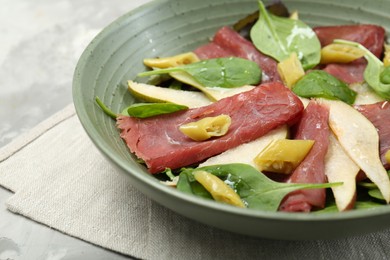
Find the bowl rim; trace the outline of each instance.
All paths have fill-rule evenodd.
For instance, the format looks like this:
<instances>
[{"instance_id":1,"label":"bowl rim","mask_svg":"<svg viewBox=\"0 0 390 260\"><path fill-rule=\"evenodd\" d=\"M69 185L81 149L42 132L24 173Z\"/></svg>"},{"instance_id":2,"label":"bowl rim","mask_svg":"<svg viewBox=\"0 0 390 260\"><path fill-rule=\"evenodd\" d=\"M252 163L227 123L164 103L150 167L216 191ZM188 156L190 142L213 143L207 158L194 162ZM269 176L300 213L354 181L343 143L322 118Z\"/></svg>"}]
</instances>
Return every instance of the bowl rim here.
<instances>
[{"instance_id":1,"label":"bowl rim","mask_svg":"<svg viewBox=\"0 0 390 260\"><path fill-rule=\"evenodd\" d=\"M81 55L76 65L73 77L72 90L72 95L76 113L82 126L87 134L99 151L118 166L123 171L128 175L144 183L150 188L154 189L178 200L214 211L222 211L229 214L237 215L252 218L299 222L315 222L348 220L381 216L390 214L390 207L383 206L367 209L354 210L345 212L325 212L320 214L310 213L269 212L260 210L244 209L196 197L179 191L162 184L155 179L152 175L148 176L144 173L139 173L131 171L126 163L120 160L109 151L109 147L104 142L100 140L100 135L92 121L88 116L85 104L82 97L81 81L83 76L82 72L87 64L88 58L93 52L96 47L110 34L114 31L126 25L126 21L135 14L141 11L145 11L149 8L159 6L169 1L167 0L154 0L135 8L116 19L98 33L88 45Z\"/></svg>"}]
</instances>

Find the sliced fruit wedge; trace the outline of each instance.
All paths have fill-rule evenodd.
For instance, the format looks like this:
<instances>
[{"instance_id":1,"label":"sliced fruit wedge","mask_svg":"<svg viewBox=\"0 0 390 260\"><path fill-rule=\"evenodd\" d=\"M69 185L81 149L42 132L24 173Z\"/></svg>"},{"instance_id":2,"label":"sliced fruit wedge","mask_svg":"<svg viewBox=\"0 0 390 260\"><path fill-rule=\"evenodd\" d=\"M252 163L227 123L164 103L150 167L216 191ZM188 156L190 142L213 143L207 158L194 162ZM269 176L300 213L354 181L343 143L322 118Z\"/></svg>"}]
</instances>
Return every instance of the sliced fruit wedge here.
<instances>
[{"instance_id":1,"label":"sliced fruit wedge","mask_svg":"<svg viewBox=\"0 0 390 260\"><path fill-rule=\"evenodd\" d=\"M348 105L340 101L323 100L323 102L330 106L329 124L331 128L344 150L349 156L365 173L370 180L377 185L387 203L390 201L390 183L388 175L379 158L379 137L376 129L370 121L355 109Z\"/></svg>"},{"instance_id":2,"label":"sliced fruit wedge","mask_svg":"<svg viewBox=\"0 0 390 260\"><path fill-rule=\"evenodd\" d=\"M128 89L135 97L143 99L149 102L168 102L187 106L190 108L194 108L208 105L213 102L208 98L201 92L189 91L180 90L165 88L141 83L137 83L133 81L129 80L128 83Z\"/></svg>"},{"instance_id":3,"label":"sliced fruit wedge","mask_svg":"<svg viewBox=\"0 0 390 260\"><path fill-rule=\"evenodd\" d=\"M144 59L144 64L149 67L154 68L164 69L165 68L174 67L188 64L200 61L196 54L192 52L186 52L188 53L184 53L169 57L155 58L150 58Z\"/></svg>"},{"instance_id":4,"label":"sliced fruit wedge","mask_svg":"<svg viewBox=\"0 0 390 260\"><path fill-rule=\"evenodd\" d=\"M223 164L236 163L241 163L248 164L256 168L256 166L253 159L255 158L257 154L263 150L266 146L274 140L287 138L288 132L287 126L282 126L257 139L253 141L248 143L242 144L232 149L230 149L216 156L211 157L207 160L198 166L201 167L211 165Z\"/></svg>"},{"instance_id":5,"label":"sliced fruit wedge","mask_svg":"<svg viewBox=\"0 0 390 260\"><path fill-rule=\"evenodd\" d=\"M298 98L302 101L302 102L305 108L306 108L310 101L310 99L301 97Z\"/></svg>"},{"instance_id":6,"label":"sliced fruit wedge","mask_svg":"<svg viewBox=\"0 0 390 260\"><path fill-rule=\"evenodd\" d=\"M241 93L247 91L251 90L255 87L254 86L246 85L241 87L233 88L228 88L214 87L212 88L203 86L195 80L192 76L185 72L173 72L169 75L179 81L192 86L200 90L201 91L212 100L215 101Z\"/></svg>"},{"instance_id":7,"label":"sliced fruit wedge","mask_svg":"<svg viewBox=\"0 0 390 260\"><path fill-rule=\"evenodd\" d=\"M364 82L365 83L355 83L348 85L350 86L348 87L358 93L357 94L354 104L355 105L372 104L383 101L385 100L377 94L376 93L368 84Z\"/></svg>"},{"instance_id":8,"label":"sliced fruit wedge","mask_svg":"<svg viewBox=\"0 0 390 260\"><path fill-rule=\"evenodd\" d=\"M325 174L329 182L343 182L343 185L332 187L331 188L334 195L337 207L339 211L344 211L350 209L354 206L356 195L356 177L360 169L352 159L347 155L337 139L332 132L329 140L330 140L327 154L325 158Z\"/></svg>"}]
</instances>

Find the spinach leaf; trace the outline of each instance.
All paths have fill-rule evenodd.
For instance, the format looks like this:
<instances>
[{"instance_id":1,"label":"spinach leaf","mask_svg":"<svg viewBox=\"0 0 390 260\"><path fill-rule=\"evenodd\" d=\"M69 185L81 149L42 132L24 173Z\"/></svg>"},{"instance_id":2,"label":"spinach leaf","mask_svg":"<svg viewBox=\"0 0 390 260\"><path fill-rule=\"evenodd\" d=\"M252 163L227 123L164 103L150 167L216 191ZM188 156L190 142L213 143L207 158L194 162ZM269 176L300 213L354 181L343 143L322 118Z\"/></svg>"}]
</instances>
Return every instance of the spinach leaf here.
<instances>
[{"instance_id":1,"label":"spinach leaf","mask_svg":"<svg viewBox=\"0 0 390 260\"><path fill-rule=\"evenodd\" d=\"M367 209L374 208L379 206L383 206L383 203L379 203L374 201L357 201L355 205L355 209Z\"/></svg>"},{"instance_id":2,"label":"spinach leaf","mask_svg":"<svg viewBox=\"0 0 390 260\"><path fill-rule=\"evenodd\" d=\"M252 61L240 58L232 57L228 58L219 58L206 60L181 66L164 69L159 69L138 74L139 77L183 71L191 75L196 81L205 87L214 87L231 88L240 87L246 85L253 85L258 84L261 80L262 71L256 63Z\"/></svg>"},{"instance_id":3,"label":"spinach leaf","mask_svg":"<svg viewBox=\"0 0 390 260\"><path fill-rule=\"evenodd\" d=\"M262 173L251 166L246 164L235 163L233 164L217 165L207 166L195 169L185 169L180 173L179 182L177 188L182 191L203 197L206 197L198 192L194 192L193 188L191 189L188 187L193 187L196 181L191 175L196 170L203 170L213 174L222 179L234 189L249 208L271 211L277 211L282 199L290 192L302 189L327 188L339 185L342 183L306 184L300 183L282 183L276 182L268 178Z\"/></svg>"},{"instance_id":4,"label":"spinach leaf","mask_svg":"<svg viewBox=\"0 0 390 260\"><path fill-rule=\"evenodd\" d=\"M372 87L375 92L382 97L390 101L390 70L385 68L382 61L379 59L365 47L359 43L345 40L340 40L338 39L333 42L337 43L349 45L357 47L361 49L365 52L364 56L368 63L364 72L364 78L370 87Z\"/></svg>"},{"instance_id":5,"label":"spinach leaf","mask_svg":"<svg viewBox=\"0 0 390 260\"><path fill-rule=\"evenodd\" d=\"M383 201L385 200L382 194L378 188L377 185L371 182L370 182L361 181L357 183L358 186L363 188L368 189L368 195L373 198ZM390 178L390 170L388 170L387 173Z\"/></svg>"},{"instance_id":6,"label":"spinach leaf","mask_svg":"<svg viewBox=\"0 0 390 260\"><path fill-rule=\"evenodd\" d=\"M124 109L121 114L123 115L135 117L140 118L145 118L154 116L159 115L166 114L188 109L188 107L186 106L176 104L172 103L136 103Z\"/></svg>"},{"instance_id":7,"label":"spinach leaf","mask_svg":"<svg viewBox=\"0 0 390 260\"><path fill-rule=\"evenodd\" d=\"M291 90L299 96L308 98L313 97L320 97L333 100L336 99L343 101L348 104L353 104L356 98L357 93L349 88L347 84L343 82L331 75L324 71L318 70L313 70L300 79Z\"/></svg>"},{"instance_id":8,"label":"spinach leaf","mask_svg":"<svg viewBox=\"0 0 390 260\"><path fill-rule=\"evenodd\" d=\"M177 183L177 189L188 194L190 194L207 199L213 199L211 194L199 183L196 181L192 173L193 169L183 169L179 176L179 179Z\"/></svg>"},{"instance_id":9,"label":"spinach leaf","mask_svg":"<svg viewBox=\"0 0 390 260\"><path fill-rule=\"evenodd\" d=\"M259 1L260 17L251 30L251 38L254 44L261 52L274 58L279 62L288 58L292 52L295 52L300 60L304 69L309 69L320 63L321 53L321 45L314 31L307 25L301 21L277 16L268 13L261 1Z\"/></svg>"},{"instance_id":10,"label":"spinach leaf","mask_svg":"<svg viewBox=\"0 0 390 260\"><path fill-rule=\"evenodd\" d=\"M378 188L373 188L375 189L369 189L368 191L368 195L372 197L373 198L384 201L385 200L381 192Z\"/></svg>"},{"instance_id":11,"label":"spinach leaf","mask_svg":"<svg viewBox=\"0 0 390 260\"><path fill-rule=\"evenodd\" d=\"M237 22L232 26L234 30L238 32L244 37L248 39L250 38L249 34L252 27L259 17L259 10L255 11L255 12L250 14ZM291 15L290 14L287 7L280 1L275 1L266 6L266 9L271 13L277 16L285 17L289 17Z\"/></svg>"},{"instance_id":12,"label":"spinach leaf","mask_svg":"<svg viewBox=\"0 0 390 260\"><path fill-rule=\"evenodd\" d=\"M355 209L360 209L358 210L365 209L371 209L376 207L383 206L383 203L379 203L374 201L356 201L354 208ZM328 206L323 209L313 212L314 214L329 213L334 213L339 212L337 207L335 203L332 204Z\"/></svg>"},{"instance_id":13,"label":"spinach leaf","mask_svg":"<svg viewBox=\"0 0 390 260\"><path fill-rule=\"evenodd\" d=\"M188 109L187 106L180 105L172 103L136 103L124 109L120 114L122 115L135 117L140 118L145 118L163 114L173 113L174 112ZM96 103L100 106L104 113L114 119L117 119L117 114L112 111L97 97L95 99Z\"/></svg>"},{"instance_id":14,"label":"spinach leaf","mask_svg":"<svg viewBox=\"0 0 390 260\"><path fill-rule=\"evenodd\" d=\"M377 188L377 185L375 183L363 181L361 181L357 183L357 186L368 189L373 189Z\"/></svg>"},{"instance_id":15,"label":"spinach leaf","mask_svg":"<svg viewBox=\"0 0 390 260\"><path fill-rule=\"evenodd\" d=\"M384 84L390 84L390 67L385 67L382 71L380 75L380 81Z\"/></svg>"}]
</instances>

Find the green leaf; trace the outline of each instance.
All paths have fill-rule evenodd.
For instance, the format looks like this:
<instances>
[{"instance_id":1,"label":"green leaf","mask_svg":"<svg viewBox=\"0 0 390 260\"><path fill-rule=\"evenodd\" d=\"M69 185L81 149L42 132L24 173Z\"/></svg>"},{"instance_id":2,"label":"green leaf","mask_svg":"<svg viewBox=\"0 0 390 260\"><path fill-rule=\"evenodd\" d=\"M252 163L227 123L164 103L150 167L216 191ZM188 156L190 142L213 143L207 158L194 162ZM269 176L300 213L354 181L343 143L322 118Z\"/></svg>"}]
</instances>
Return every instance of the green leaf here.
<instances>
[{"instance_id":1,"label":"green leaf","mask_svg":"<svg viewBox=\"0 0 390 260\"><path fill-rule=\"evenodd\" d=\"M382 97L388 100L390 99L390 84L385 82L381 82L381 76L382 74L382 79L385 79L382 73L384 71L385 67L384 67L382 62L374 55L370 52L369 53L371 54L366 54L365 57L367 59L368 63L364 72L364 78L368 85L373 88L376 93Z\"/></svg>"},{"instance_id":2,"label":"green leaf","mask_svg":"<svg viewBox=\"0 0 390 260\"><path fill-rule=\"evenodd\" d=\"M175 179L173 178L177 177L175 176L170 168L167 168L162 172L166 174L166 175L171 181Z\"/></svg>"},{"instance_id":3,"label":"green leaf","mask_svg":"<svg viewBox=\"0 0 390 260\"><path fill-rule=\"evenodd\" d=\"M384 84L390 84L390 67L384 67L384 68L381 73L380 76L380 81Z\"/></svg>"},{"instance_id":4,"label":"green leaf","mask_svg":"<svg viewBox=\"0 0 390 260\"><path fill-rule=\"evenodd\" d=\"M336 39L334 42L337 43L349 45L357 47L361 49L365 52L364 56L368 63L364 72L364 79L368 84L377 94L386 99L390 101L390 86L389 81L390 83L389 77L390 77L388 69L385 68L381 60L379 59L365 47L359 43L345 40Z\"/></svg>"},{"instance_id":5,"label":"green leaf","mask_svg":"<svg viewBox=\"0 0 390 260\"><path fill-rule=\"evenodd\" d=\"M320 63L321 53L321 45L314 31L307 25L301 21L277 16L268 13L261 1L259 1L260 17L251 30L251 38L255 46L263 53L272 57L280 62L288 58L292 52L295 52L300 60L304 69L309 69Z\"/></svg>"},{"instance_id":6,"label":"green leaf","mask_svg":"<svg viewBox=\"0 0 390 260\"><path fill-rule=\"evenodd\" d=\"M261 80L262 71L256 63L252 61L240 58L232 57L228 58L220 58L204 60L202 61L185 65L171 68L154 70L138 74L139 77L183 71L189 74L198 82L205 87L214 87L231 88L240 87L246 85L253 85L258 84Z\"/></svg>"},{"instance_id":7,"label":"green leaf","mask_svg":"<svg viewBox=\"0 0 390 260\"><path fill-rule=\"evenodd\" d=\"M363 188L368 189L368 195L373 198L380 200L385 201L382 194L378 188L378 187L375 183L369 182L361 181L357 183L358 186ZM389 176L390 178L390 170L388 170L387 173Z\"/></svg>"},{"instance_id":8,"label":"green leaf","mask_svg":"<svg viewBox=\"0 0 390 260\"><path fill-rule=\"evenodd\" d=\"M183 185L177 186L179 190L196 195L193 191L189 192L190 188L192 184L186 182L196 182L195 178L188 177L196 170L203 170L215 175L224 181L232 187L246 204L248 208L272 211L277 211L282 199L290 192L302 189L327 188L339 185L342 183L306 184L300 183L282 183L276 182L266 177L265 175L249 165L236 163L236 164L217 165L207 166L195 169L185 169L180 175L179 182L184 181Z\"/></svg>"},{"instance_id":9,"label":"green leaf","mask_svg":"<svg viewBox=\"0 0 390 260\"><path fill-rule=\"evenodd\" d=\"M383 201L386 199L384 199L382 194L379 189L375 188L376 189L369 189L368 191L368 195L376 199L383 200Z\"/></svg>"},{"instance_id":10,"label":"green leaf","mask_svg":"<svg viewBox=\"0 0 390 260\"><path fill-rule=\"evenodd\" d=\"M146 118L158 115L166 114L188 109L188 107L186 106L170 103L136 103L124 109L121 114L133 117L142 118Z\"/></svg>"},{"instance_id":11,"label":"green leaf","mask_svg":"<svg viewBox=\"0 0 390 260\"><path fill-rule=\"evenodd\" d=\"M356 210L366 209L370 209L378 207L383 206L383 203L380 203L372 201L356 201L354 208ZM332 204L326 207L325 208L314 212L315 214L330 213L335 213L339 212L337 207L335 203L332 203Z\"/></svg>"},{"instance_id":12,"label":"green leaf","mask_svg":"<svg viewBox=\"0 0 390 260\"><path fill-rule=\"evenodd\" d=\"M380 203L372 201L360 201L362 202L357 201L355 205L355 209L369 209L381 206L383 206L383 203Z\"/></svg>"},{"instance_id":13,"label":"green leaf","mask_svg":"<svg viewBox=\"0 0 390 260\"><path fill-rule=\"evenodd\" d=\"M211 195L201 184L196 181L192 174L192 169L185 169L180 173L179 177L179 181L177 183L177 189L188 194L194 195L200 197L207 199L213 199Z\"/></svg>"},{"instance_id":14,"label":"green leaf","mask_svg":"<svg viewBox=\"0 0 390 260\"><path fill-rule=\"evenodd\" d=\"M357 186L362 187L368 189L377 189L377 185L375 183L369 182L361 181L357 183Z\"/></svg>"},{"instance_id":15,"label":"green leaf","mask_svg":"<svg viewBox=\"0 0 390 260\"><path fill-rule=\"evenodd\" d=\"M183 87L183 83L177 80L173 80L169 86L167 87L171 89L182 90Z\"/></svg>"},{"instance_id":16,"label":"green leaf","mask_svg":"<svg viewBox=\"0 0 390 260\"><path fill-rule=\"evenodd\" d=\"M300 79L295 85L292 89L294 93L300 96L309 98L314 97L320 97L333 100L336 99L343 101L348 104L353 104L356 98L357 93L349 88L347 84L343 82L331 75L324 71L318 70L313 70Z\"/></svg>"}]
</instances>

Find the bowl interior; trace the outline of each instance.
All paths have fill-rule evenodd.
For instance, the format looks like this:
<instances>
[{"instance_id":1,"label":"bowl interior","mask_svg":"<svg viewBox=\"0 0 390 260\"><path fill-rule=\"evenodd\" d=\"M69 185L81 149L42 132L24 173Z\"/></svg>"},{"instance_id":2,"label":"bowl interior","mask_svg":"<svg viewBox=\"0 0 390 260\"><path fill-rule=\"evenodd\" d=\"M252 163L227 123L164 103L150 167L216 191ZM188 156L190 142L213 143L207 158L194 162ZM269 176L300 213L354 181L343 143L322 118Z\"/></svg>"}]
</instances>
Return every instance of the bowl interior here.
<instances>
[{"instance_id":1,"label":"bowl interior","mask_svg":"<svg viewBox=\"0 0 390 260\"><path fill-rule=\"evenodd\" d=\"M334 221L338 223L352 219L356 220L372 217L381 217L390 214L390 208L384 207L370 211L356 211L347 213L319 215L276 213L237 209L227 206L191 197L160 184L154 177L147 173L146 168L137 163L120 137L114 121L103 113L94 100L97 95L113 111L119 112L125 107L136 101L128 92L126 82L130 79L135 79L137 73L145 70L142 60L147 57L167 56L193 50L198 46L207 42L221 26L230 25L258 9L256 0L196 0L166 0L152 2L121 17L106 28L93 40L84 52L76 68L73 85L73 97L78 116L88 135L98 148L112 163L129 176L141 191L166 206L186 215L178 209L178 205L191 211L191 207L196 208L195 214L199 214L204 210L217 218L219 214L230 215L234 221L240 222L239 218L261 225L266 220L274 220L281 221L287 225L312 222L317 225ZM368 1L358 0L336 1L308 0L292 1L284 0L289 10L298 10L300 19L312 26L360 23L370 23L382 25L388 33L390 29L390 17L386 12L390 7L390 1L375 1L375 5ZM285 233L275 234L242 228L241 233L278 238L285 236ZM197 220L225 229L225 224L219 224L211 217ZM373 230L382 228L382 222L372 228ZM226 228L233 231L241 232L233 228ZM349 234L348 230L341 234ZM362 232L368 231L366 227Z\"/></svg>"}]
</instances>

